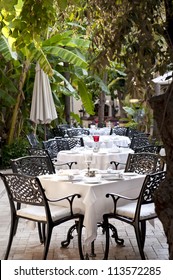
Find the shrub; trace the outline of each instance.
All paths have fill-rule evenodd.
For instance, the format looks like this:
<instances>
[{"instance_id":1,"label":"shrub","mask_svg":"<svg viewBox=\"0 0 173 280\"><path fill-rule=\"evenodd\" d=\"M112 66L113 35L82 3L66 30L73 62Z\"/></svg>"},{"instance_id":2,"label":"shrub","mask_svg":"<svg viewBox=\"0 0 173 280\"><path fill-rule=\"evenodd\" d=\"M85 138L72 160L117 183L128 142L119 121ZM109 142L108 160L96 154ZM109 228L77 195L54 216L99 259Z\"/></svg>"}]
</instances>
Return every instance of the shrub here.
<instances>
[{"instance_id":1,"label":"shrub","mask_svg":"<svg viewBox=\"0 0 173 280\"><path fill-rule=\"evenodd\" d=\"M2 168L9 168L10 166L10 159L13 159L24 156L28 154L27 149L29 145L28 146L28 141L25 139L19 138L21 139L16 139L12 144L8 145L7 144L3 146L2 147Z\"/></svg>"}]
</instances>

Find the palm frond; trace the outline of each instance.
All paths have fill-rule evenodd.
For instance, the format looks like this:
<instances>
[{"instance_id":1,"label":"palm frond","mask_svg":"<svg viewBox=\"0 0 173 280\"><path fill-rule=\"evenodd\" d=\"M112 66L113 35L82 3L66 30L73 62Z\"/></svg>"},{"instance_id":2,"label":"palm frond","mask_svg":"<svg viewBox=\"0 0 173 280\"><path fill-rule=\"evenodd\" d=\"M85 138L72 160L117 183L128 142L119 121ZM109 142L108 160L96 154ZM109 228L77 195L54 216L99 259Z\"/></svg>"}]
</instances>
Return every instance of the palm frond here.
<instances>
[{"instance_id":1,"label":"palm frond","mask_svg":"<svg viewBox=\"0 0 173 280\"><path fill-rule=\"evenodd\" d=\"M9 60L15 59L16 61L17 57L17 53L12 51L12 50L9 44L7 39L2 35L0 37L0 53L2 54L6 61L11 61Z\"/></svg>"}]
</instances>

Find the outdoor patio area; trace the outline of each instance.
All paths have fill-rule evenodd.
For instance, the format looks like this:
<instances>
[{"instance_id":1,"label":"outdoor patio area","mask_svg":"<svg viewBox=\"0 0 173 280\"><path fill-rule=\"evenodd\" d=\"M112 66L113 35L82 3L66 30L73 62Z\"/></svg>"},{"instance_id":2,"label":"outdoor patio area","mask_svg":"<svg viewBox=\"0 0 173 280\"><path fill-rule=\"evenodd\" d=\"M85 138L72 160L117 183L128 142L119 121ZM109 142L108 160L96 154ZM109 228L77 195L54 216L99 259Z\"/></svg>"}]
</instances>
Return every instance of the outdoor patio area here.
<instances>
[{"instance_id":1,"label":"outdoor patio area","mask_svg":"<svg viewBox=\"0 0 173 280\"><path fill-rule=\"evenodd\" d=\"M39 241L37 228L33 229L24 223L20 222L18 231L14 239L9 257L10 260L39 260L42 258L43 246ZM113 239L111 242L109 257L110 260L140 260L140 257L133 228L129 225L126 225L117 220L116 225L120 237L124 239L125 243L125 247L117 246L116 245ZM65 240L68 229L72 224L72 222L67 222L67 223L55 228L53 232L49 253L47 259L52 260L63 260L67 259L72 260L78 260L79 256L77 246L77 238L74 231L74 238L71 242L68 248L61 248L61 241ZM161 222L156 219L154 228L151 224L147 223L147 228L145 250L146 258L150 260L168 260L168 249ZM10 210L5 189L1 180L0 181L0 209L2 213L0 223L0 259L3 259L7 244L10 225ZM90 260L101 259L103 258L103 252L105 237L100 228L98 230L98 236L95 245L95 249L96 257L90 257ZM6 170L2 171L6 173Z\"/></svg>"}]
</instances>

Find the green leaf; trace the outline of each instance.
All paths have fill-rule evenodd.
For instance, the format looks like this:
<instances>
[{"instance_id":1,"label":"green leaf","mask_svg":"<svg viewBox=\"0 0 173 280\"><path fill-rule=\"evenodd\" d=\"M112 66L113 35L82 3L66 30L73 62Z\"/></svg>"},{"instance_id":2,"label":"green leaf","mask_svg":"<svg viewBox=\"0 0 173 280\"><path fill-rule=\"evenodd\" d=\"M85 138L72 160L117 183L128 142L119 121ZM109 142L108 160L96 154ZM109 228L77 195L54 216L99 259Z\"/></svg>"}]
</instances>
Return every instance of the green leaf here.
<instances>
[{"instance_id":1,"label":"green leaf","mask_svg":"<svg viewBox=\"0 0 173 280\"><path fill-rule=\"evenodd\" d=\"M17 53L13 52L12 51L7 40L4 36L1 36L0 39L0 52L6 60L7 61L11 61L9 60L15 59L16 61L17 57Z\"/></svg>"},{"instance_id":2,"label":"green leaf","mask_svg":"<svg viewBox=\"0 0 173 280\"><path fill-rule=\"evenodd\" d=\"M107 86L99 76L95 75L94 74L94 78L95 80L98 84L102 91L108 94L111 94L108 87Z\"/></svg>"},{"instance_id":3,"label":"green leaf","mask_svg":"<svg viewBox=\"0 0 173 280\"><path fill-rule=\"evenodd\" d=\"M72 64L83 68L87 68L88 65L86 61L85 61L81 58L72 52L63 48L55 46L53 47L43 47L43 49L46 53L51 54L55 56L56 56L60 57L63 61L68 62Z\"/></svg>"},{"instance_id":4,"label":"green leaf","mask_svg":"<svg viewBox=\"0 0 173 280\"><path fill-rule=\"evenodd\" d=\"M77 83L78 81L78 90L84 107L87 113L91 115L94 115L94 105L92 100L92 96L88 91L87 87L86 86L82 80L78 80Z\"/></svg>"},{"instance_id":5,"label":"green leaf","mask_svg":"<svg viewBox=\"0 0 173 280\"><path fill-rule=\"evenodd\" d=\"M58 45L59 43L60 42L65 39L69 39L70 37L71 35L72 37L73 32L71 31L67 31L62 34L57 34L48 39L43 42L43 46L47 46Z\"/></svg>"},{"instance_id":6,"label":"green leaf","mask_svg":"<svg viewBox=\"0 0 173 280\"><path fill-rule=\"evenodd\" d=\"M57 0L59 7L61 10L65 10L65 9L67 6L67 0Z\"/></svg>"},{"instance_id":7,"label":"green leaf","mask_svg":"<svg viewBox=\"0 0 173 280\"><path fill-rule=\"evenodd\" d=\"M76 91L73 87L64 76L55 70L54 71L54 75L58 77L65 82L66 86L70 92L75 92Z\"/></svg>"},{"instance_id":8,"label":"green leaf","mask_svg":"<svg viewBox=\"0 0 173 280\"><path fill-rule=\"evenodd\" d=\"M129 107L125 106L123 108L129 115L133 116L135 114L135 110Z\"/></svg>"},{"instance_id":9,"label":"green leaf","mask_svg":"<svg viewBox=\"0 0 173 280\"><path fill-rule=\"evenodd\" d=\"M12 81L11 77L6 76L4 72L3 73L2 69L0 69L0 75L3 81L3 83L5 86L6 90L12 93L15 93L19 90L15 87L15 83Z\"/></svg>"},{"instance_id":10,"label":"green leaf","mask_svg":"<svg viewBox=\"0 0 173 280\"><path fill-rule=\"evenodd\" d=\"M47 75L51 76L53 75L53 71L51 66L45 54L41 48L37 49L34 45L33 43L32 45L30 45L28 49L29 49L30 52L29 57L31 61L34 60L37 62L39 62L41 68Z\"/></svg>"},{"instance_id":11,"label":"green leaf","mask_svg":"<svg viewBox=\"0 0 173 280\"><path fill-rule=\"evenodd\" d=\"M12 96L8 94L8 92L2 89L0 89L0 94L2 102L3 101L1 105L2 106L11 106L15 104L16 100L16 99L12 97Z\"/></svg>"},{"instance_id":12,"label":"green leaf","mask_svg":"<svg viewBox=\"0 0 173 280\"><path fill-rule=\"evenodd\" d=\"M81 122L80 116L79 115L74 113L75 112L71 112L70 115L71 117L79 123Z\"/></svg>"},{"instance_id":13,"label":"green leaf","mask_svg":"<svg viewBox=\"0 0 173 280\"><path fill-rule=\"evenodd\" d=\"M91 42L89 40L77 38L64 38L66 39L62 39L59 43L59 45L71 47L76 48L84 48L88 49Z\"/></svg>"}]
</instances>

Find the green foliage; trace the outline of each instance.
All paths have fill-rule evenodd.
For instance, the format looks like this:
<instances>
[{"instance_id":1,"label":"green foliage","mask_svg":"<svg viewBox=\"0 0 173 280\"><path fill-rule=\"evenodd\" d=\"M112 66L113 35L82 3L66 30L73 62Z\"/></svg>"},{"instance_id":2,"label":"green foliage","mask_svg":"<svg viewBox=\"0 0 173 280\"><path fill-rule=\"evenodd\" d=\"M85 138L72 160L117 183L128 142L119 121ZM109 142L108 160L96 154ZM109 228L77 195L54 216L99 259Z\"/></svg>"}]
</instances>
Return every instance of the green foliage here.
<instances>
[{"instance_id":1,"label":"green foliage","mask_svg":"<svg viewBox=\"0 0 173 280\"><path fill-rule=\"evenodd\" d=\"M13 57L13 59L17 59L17 55L14 51L13 53L12 51L7 40L4 36L1 36L0 39L0 51L5 59L6 61L10 61Z\"/></svg>"},{"instance_id":2,"label":"green foliage","mask_svg":"<svg viewBox=\"0 0 173 280\"><path fill-rule=\"evenodd\" d=\"M73 119L74 121L75 119L76 123L80 124L81 126L82 124L82 122L79 115L72 112L71 111L70 115Z\"/></svg>"},{"instance_id":3,"label":"green foliage","mask_svg":"<svg viewBox=\"0 0 173 280\"><path fill-rule=\"evenodd\" d=\"M29 146L28 141L24 139L20 138L21 139L14 140L14 142L12 144L8 145L4 145L2 148L2 167L5 168L9 168L10 166L10 159L13 159L24 156L28 154L27 149Z\"/></svg>"},{"instance_id":4,"label":"green foliage","mask_svg":"<svg viewBox=\"0 0 173 280\"><path fill-rule=\"evenodd\" d=\"M153 77L153 73L159 71L163 74L167 67L173 59L172 43L173 39L172 26L173 18L172 14L173 6L173 1L160 1L156 0L136 1L123 0L119 1L111 0L107 1L101 0L89 0L90 9L88 11L88 19L90 22L90 27L91 37L93 42L91 51L97 53L97 58L95 61L96 67L104 69L111 61L117 61L123 63L126 69L126 92L138 97L143 96L146 94L154 94L154 90L150 82Z\"/></svg>"},{"instance_id":5,"label":"green foliage","mask_svg":"<svg viewBox=\"0 0 173 280\"><path fill-rule=\"evenodd\" d=\"M126 113L127 117L126 118L122 118L121 120L126 122L125 126L130 127L136 128L141 131L150 132L150 127L152 124L153 120L151 110L147 103L142 101L143 100L139 100L133 103L130 99L130 95L127 95L124 101L123 102L124 105L123 108Z\"/></svg>"}]
</instances>

